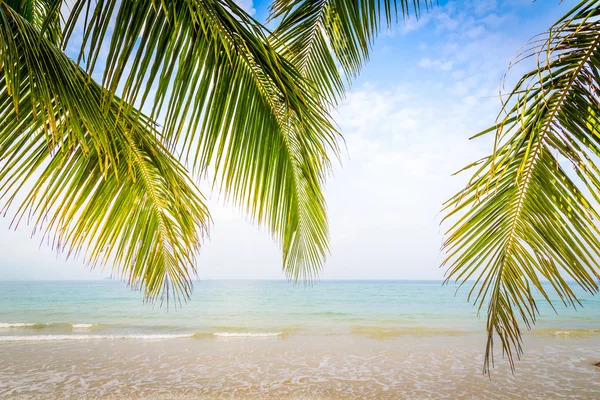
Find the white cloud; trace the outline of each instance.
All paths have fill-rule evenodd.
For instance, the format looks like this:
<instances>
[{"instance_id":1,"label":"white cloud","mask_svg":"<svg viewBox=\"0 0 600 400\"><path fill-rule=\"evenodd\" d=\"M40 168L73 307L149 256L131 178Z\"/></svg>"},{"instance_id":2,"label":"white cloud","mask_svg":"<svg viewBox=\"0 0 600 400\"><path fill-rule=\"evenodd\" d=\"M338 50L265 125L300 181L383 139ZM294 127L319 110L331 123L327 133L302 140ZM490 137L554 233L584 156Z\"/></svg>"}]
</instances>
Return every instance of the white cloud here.
<instances>
[{"instance_id":1,"label":"white cloud","mask_svg":"<svg viewBox=\"0 0 600 400\"><path fill-rule=\"evenodd\" d=\"M434 60L427 58L423 58L419 61L418 65L423 68L428 69L438 69L444 71L448 71L452 70L453 66L453 62L452 61L448 61Z\"/></svg>"}]
</instances>

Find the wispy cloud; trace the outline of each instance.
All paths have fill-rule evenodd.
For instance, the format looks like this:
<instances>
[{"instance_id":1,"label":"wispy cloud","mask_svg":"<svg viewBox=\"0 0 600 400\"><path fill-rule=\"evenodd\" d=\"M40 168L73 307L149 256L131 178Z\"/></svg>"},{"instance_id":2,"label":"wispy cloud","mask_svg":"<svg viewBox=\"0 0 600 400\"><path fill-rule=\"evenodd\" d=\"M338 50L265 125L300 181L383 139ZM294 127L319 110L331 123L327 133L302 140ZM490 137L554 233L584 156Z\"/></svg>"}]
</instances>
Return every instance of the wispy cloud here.
<instances>
[{"instance_id":1,"label":"wispy cloud","mask_svg":"<svg viewBox=\"0 0 600 400\"><path fill-rule=\"evenodd\" d=\"M429 58L423 58L419 61L418 65L423 68L430 69L439 69L443 71L448 71L452 70L453 66L453 62L451 61L443 61L435 59L433 60Z\"/></svg>"}]
</instances>

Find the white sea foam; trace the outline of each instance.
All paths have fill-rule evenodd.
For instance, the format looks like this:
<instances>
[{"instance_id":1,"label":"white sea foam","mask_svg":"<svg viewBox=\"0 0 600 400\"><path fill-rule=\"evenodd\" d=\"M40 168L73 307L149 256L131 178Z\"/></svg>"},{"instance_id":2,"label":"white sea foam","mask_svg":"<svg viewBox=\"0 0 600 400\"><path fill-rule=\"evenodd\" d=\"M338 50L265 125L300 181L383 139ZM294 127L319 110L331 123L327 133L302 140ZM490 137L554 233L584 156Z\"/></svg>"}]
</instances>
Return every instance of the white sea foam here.
<instances>
[{"instance_id":1,"label":"white sea foam","mask_svg":"<svg viewBox=\"0 0 600 400\"><path fill-rule=\"evenodd\" d=\"M36 323L0 323L0 328L12 328L27 327L31 327L40 325L44 325L46 324Z\"/></svg>"},{"instance_id":2,"label":"white sea foam","mask_svg":"<svg viewBox=\"0 0 600 400\"><path fill-rule=\"evenodd\" d=\"M212 335L219 337L271 337L283 335L283 332L217 332Z\"/></svg>"},{"instance_id":3,"label":"white sea foam","mask_svg":"<svg viewBox=\"0 0 600 400\"><path fill-rule=\"evenodd\" d=\"M72 324L72 328L77 329L87 329L92 327L96 324L82 323L78 323L80 324Z\"/></svg>"},{"instance_id":4,"label":"white sea foam","mask_svg":"<svg viewBox=\"0 0 600 400\"><path fill-rule=\"evenodd\" d=\"M33 335L11 336L0 336L0 342L5 341L49 341L72 340L107 340L130 339L146 340L167 339L171 339L192 337L194 334L139 334L123 335L115 334L113 335Z\"/></svg>"},{"instance_id":5,"label":"white sea foam","mask_svg":"<svg viewBox=\"0 0 600 400\"><path fill-rule=\"evenodd\" d=\"M564 336L569 335L572 333L568 331L557 331L553 333L555 334L553 335L558 336Z\"/></svg>"}]
</instances>

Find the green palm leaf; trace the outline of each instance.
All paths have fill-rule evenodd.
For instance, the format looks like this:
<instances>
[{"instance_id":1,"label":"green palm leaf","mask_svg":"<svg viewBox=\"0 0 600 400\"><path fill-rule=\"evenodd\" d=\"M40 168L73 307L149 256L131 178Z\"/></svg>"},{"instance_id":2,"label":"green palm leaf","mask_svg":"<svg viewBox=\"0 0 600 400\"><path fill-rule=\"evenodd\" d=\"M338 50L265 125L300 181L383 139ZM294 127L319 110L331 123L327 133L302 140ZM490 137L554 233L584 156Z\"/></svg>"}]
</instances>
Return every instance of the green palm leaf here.
<instances>
[{"instance_id":1,"label":"green palm leaf","mask_svg":"<svg viewBox=\"0 0 600 400\"><path fill-rule=\"evenodd\" d=\"M124 274L133 288L142 288L151 301L162 295L188 295L191 288L190 273L195 270L195 258L202 236L206 232L209 215L200 195L184 169L169 153L161 143L151 120L133 109L125 115L119 115L121 103L116 97L107 109L102 105L107 93L46 38L40 37L38 30L4 3L0 3L0 67L3 73L0 83L0 115L3 123L0 129L0 198L5 204L5 210L24 193L25 197L16 213L14 224L25 218L48 235L52 235L54 248L76 254L86 251L85 258L94 266L112 264L114 274Z\"/></svg>"},{"instance_id":2,"label":"green palm leaf","mask_svg":"<svg viewBox=\"0 0 600 400\"><path fill-rule=\"evenodd\" d=\"M271 7L270 20L282 18L274 33L281 47L280 52L290 60L304 76L314 83L320 94L329 103L336 104L344 94L344 83L338 67L338 63L348 78L356 78L363 64L368 60L371 45L382 27L382 20L389 28L400 14L406 19L412 14L418 18L423 8L427 9L433 2L429 0L378 0L356 1L330 0L309 1L301 0L275 0Z\"/></svg>"},{"instance_id":3,"label":"green palm leaf","mask_svg":"<svg viewBox=\"0 0 600 400\"><path fill-rule=\"evenodd\" d=\"M337 153L337 133L326 110L314 96L315 90L286 58L277 53L268 43L265 29L229 0L156 2L150 1L105 1L96 3L81 0L76 2L66 31L72 31L80 15L89 15L84 31L82 54L87 54L86 67L89 72L104 70L103 84L113 93L120 93L126 104L152 107L150 118L164 120L163 137L170 148L178 147L196 172L203 173L210 167L214 170L213 180L217 188L225 192L225 198L242 209L267 228L282 245L287 276L296 279L313 277L320 268L328 251L328 232L325 203L321 189L330 165L329 156ZM105 62L98 57L104 44L110 48Z\"/></svg>"},{"instance_id":4,"label":"green palm leaf","mask_svg":"<svg viewBox=\"0 0 600 400\"><path fill-rule=\"evenodd\" d=\"M594 293L598 291L597 276L600 266L600 250L597 207L599 199L600 177L597 161L600 154L600 94L600 3L586 0L579 4L551 28L545 38L537 38L525 50L519 60L534 58L539 60L537 68L522 77L504 103L505 114L497 124L480 134L496 132L495 149L492 155L471 165L477 169L467 187L446 203L447 216L457 220L448 232L444 248L448 255L448 279L457 279L463 283L470 279L476 279L470 294L481 309L487 304L487 325L488 335L484 372L493 364L494 338L499 338L503 352L513 368L514 357L522 353L520 319L528 329L536 322L537 305L532 293L535 289L550 303L550 295L541 281L547 280L564 304L575 306L578 300L566 281L571 278L586 290ZM571 175L562 167L569 163L575 172Z\"/></svg>"},{"instance_id":5,"label":"green palm leaf","mask_svg":"<svg viewBox=\"0 0 600 400\"><path fill-rule=\"evenodd\" d=\"M4 0L3 3L14 11L33 26L39 28L39 31L43 33L43 36L53 44L58 45L62 42L62 30L60 16L60 8L63 0Z\"/></svg>"}]
</instances>

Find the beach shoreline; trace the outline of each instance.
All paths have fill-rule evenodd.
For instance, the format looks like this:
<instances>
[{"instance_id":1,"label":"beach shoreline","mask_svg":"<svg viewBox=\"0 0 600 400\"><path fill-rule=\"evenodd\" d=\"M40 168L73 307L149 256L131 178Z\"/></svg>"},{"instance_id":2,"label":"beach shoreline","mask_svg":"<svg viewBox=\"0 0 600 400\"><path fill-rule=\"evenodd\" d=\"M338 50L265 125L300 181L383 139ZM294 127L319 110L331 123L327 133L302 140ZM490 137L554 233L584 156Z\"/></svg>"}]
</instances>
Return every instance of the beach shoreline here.
<instances>
[{"instance_id":1,"label":"beach shoreline","mask_svg":"<svg viewBox=\"0 0 600 400\"><path fill-rule=\"evenodd\" d=\"M487 398L491 399L575 397L585 399L597 398L600 391L600 370L592 364L600 359L600 338L596 335L575 338L553 337L526 337L526 352L512 375L507 362L499 357L490 379L482 375L484 335L455 336L437 335L423 336L407 335L384 339L376 339L359 335L336 336L290 336L285 339L237 337L209 339L182 338L147 340L114 340L11 342L0 342L0 398L26 398L147 399L238 398L242 399L273 398L315 399L388 398Z\"/></svg>"}]
</instances>

